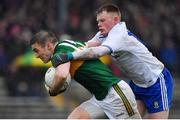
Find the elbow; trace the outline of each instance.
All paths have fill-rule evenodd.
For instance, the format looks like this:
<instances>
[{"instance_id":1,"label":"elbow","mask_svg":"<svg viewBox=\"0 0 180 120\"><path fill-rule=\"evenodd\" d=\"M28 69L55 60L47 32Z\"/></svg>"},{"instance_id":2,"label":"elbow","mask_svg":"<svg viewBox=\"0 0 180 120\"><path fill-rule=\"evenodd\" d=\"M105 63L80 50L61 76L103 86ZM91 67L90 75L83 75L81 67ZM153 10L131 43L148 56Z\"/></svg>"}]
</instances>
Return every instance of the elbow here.
<instances>
[{"instance_id":1,"label":"elbow","mask_svg":"<svg viewBox=\"0 0 180 120\"><path fill-rule=\"evenodd\" d=\"M92 58L98 58L103 56L104 55L108 54L109 52L109 50L105 47L92 47L90 48L89 49L89 57Z\"/></svg>"},{"instance_id":2,"label":"elbow","mask_svg":"<svg viewBox=\"0 0 180 120\"><path fill-rule=\"evenodd\" d=\"M89 48L89 58L97 58L101 57L101 56L95 48L96 47L93 47Z\"/></svg>"}]
</instances>

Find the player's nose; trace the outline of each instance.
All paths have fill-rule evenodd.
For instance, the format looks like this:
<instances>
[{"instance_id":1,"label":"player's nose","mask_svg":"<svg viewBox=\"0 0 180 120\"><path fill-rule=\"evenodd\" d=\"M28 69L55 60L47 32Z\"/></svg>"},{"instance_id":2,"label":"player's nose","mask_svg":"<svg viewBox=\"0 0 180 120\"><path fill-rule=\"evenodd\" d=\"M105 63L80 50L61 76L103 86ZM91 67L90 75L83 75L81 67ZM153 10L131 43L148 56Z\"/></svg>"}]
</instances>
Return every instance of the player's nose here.
<instances>
[{"instance_id":1,"label":"player's nose","mask_svg":"<svg viewBox=\"0 0 180 120\"><path fill-rule=\"evenodd\" d=\"M99 22L98 25L99 29L101 26L101 24Z\"/></svg>"}]
</instances>

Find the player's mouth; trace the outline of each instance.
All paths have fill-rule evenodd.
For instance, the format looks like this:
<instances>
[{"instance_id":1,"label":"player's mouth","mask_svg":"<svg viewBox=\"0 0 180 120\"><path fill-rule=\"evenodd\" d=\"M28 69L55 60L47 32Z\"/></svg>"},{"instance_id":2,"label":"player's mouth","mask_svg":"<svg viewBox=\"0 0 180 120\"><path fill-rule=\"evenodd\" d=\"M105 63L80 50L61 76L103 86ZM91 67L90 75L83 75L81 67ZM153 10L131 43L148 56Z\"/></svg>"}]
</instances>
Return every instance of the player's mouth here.
<instances>
[{"instance_id":1,"label":"player's mouth","mask_svg":"<svg viewBox=\"0 0 180 120\"><path fill-rule=\"evenodd\" d=\"M106 32L102 29L99 29L99 30L101 33Z\"/></svg>"},{"instance_id":2,"label":"player's mouth","mask_svg":"<svg viewBox=\"0 0 180 120\"><path fill-rule=\"evenodd\" d=\"M99 29L101 35L106 35L107 34L105 30L103 29Z\"/></svg>"},{"instance_id":3,"label":"player's mouth","mask_svg":"<svg viewBox=\"0 0 180 120\"><path fill-rule=\"evenodd\" d=\"M42 57L39 58L44 62L45 62L45 59Z\"/></svg>"}]
</instances>

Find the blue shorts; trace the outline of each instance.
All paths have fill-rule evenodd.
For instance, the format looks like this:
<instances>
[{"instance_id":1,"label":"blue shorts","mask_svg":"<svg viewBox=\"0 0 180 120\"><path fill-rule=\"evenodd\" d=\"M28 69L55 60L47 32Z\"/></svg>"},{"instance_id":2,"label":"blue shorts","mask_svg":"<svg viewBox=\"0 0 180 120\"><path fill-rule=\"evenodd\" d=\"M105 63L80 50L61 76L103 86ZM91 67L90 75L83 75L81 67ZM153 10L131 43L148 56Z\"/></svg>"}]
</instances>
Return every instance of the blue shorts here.
<instances>
[{"instance_id":1,"label":"blue shorts","mask_svg":"<svg viewBox=\"0 0 180 120\"><path fill-rule=\"evenodd\" d=\"M136 85L131 81L130 80L130 85L135 95L137 100L139 100L143 101L149 113L154 113L167 110L171 107L172 103L173 91L173 80L171 75L169 71L165 68L164 68L158 79L155 84L147 88L140 87Z\"/></svg>"}]
</instances>

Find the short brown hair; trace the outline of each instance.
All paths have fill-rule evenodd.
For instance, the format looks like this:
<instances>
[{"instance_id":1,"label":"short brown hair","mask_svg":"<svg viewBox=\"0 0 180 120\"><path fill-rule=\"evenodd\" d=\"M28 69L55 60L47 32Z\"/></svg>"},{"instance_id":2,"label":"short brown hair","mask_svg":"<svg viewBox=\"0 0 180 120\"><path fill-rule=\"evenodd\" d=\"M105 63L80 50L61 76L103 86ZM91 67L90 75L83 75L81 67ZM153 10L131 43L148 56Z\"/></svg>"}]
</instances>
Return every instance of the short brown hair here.
<instances>
[{"instance_id":1,"label":"short brown hair","mask_svg":"<svg viewBox=\"0 0 180 120\"><path fill-rule=\"evenodd\" d=\"M35 44L33 43L37 43L41 45L41 46L45 46L46 41L51 41L52 43L56 43L58 41L54 33L49 31L42 30L38 32L32 37L32 39L30 41L30 45Z\"/></svg>"},{"instance_id":2,"label":"short brown hair","mask_svg":"<svg viewBox=\"0 0 180 120\"><path fill-rule=\"evenodd\" d=\"M117 5L113 4L106 4L102 6L97 10L96 14L99 14L103 12L104 11L109 12L113 12L118 14L118 16L122 16L121 15L120 11Z\"/></svg>"}]
</instances>

